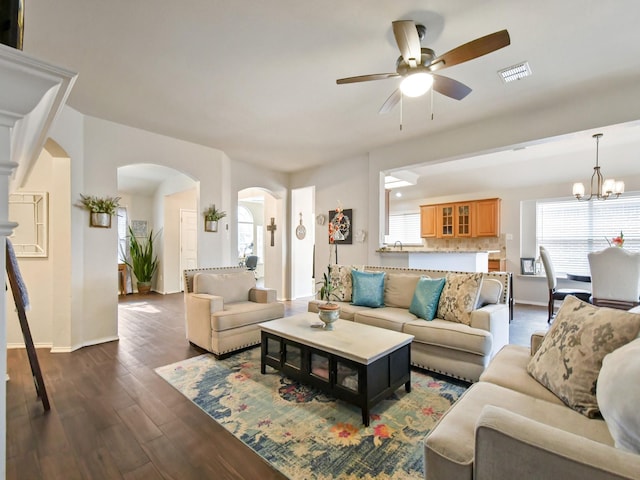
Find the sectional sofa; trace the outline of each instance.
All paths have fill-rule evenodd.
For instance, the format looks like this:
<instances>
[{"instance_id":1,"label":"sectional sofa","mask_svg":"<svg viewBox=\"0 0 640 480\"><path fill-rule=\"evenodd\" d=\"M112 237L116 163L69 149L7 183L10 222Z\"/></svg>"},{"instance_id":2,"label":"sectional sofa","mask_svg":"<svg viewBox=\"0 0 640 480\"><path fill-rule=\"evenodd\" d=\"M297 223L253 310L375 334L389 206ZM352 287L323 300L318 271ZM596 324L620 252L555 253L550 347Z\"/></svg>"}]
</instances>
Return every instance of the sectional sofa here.
<instances>
[{"instance_id":1,"label":"sectional sofa","mask_svg":"<svg viewBox=\"0 0 640 480\"><path fill-rule=\"evenodd\" d=\"M467 390L437 423L425 440L425 479L430 480L509 480L517 478L534 478L538 480L571 480L640 479L640 417L637 407L640 403L640 337L640 307L632 312L595 307L569 296L563 304L550 331L533 334L530 348L514 345L505 346L495 357L479 380Z\"/></svg>"},{"instance_id":2,"label":"sectional sofa","mask_svg":"<svg viewBox=\"0 0 640 480\"><path fill-rule=\"evenodd\" d=\"M330 269L331 280L337 288L341 318L414 335L411 347L411 361L414 366L471 382L477 382L493 355L509 342L509 310L510 274L505 272L481 273L481 284L472 304L460 318L448 316L444 319L439 307L435 319L427 321L409 312L419 279L424 276L433 279L470 275L466 272L453 272L441 270L427 270L391 267L333 265ZM384 272L383 305L377 308L353 304L352 291L352 270L363 272ZM308 302L308 311L317 312L322 300L315 299ZM446 292L446 287L441 294L452 296L459 292ZM455 298L450 298L454 303L458 303Z\"/></svg>"}]
</instances>

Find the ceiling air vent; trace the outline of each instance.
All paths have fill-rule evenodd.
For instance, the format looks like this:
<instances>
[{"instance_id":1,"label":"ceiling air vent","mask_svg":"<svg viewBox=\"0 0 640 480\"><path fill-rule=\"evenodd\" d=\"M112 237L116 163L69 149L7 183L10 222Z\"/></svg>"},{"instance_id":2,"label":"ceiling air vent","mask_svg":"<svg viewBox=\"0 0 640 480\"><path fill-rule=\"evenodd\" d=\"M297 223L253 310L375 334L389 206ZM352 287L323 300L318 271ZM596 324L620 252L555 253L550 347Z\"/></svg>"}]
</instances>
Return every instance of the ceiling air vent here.
<instances>
[{"instance_id":1,"label":"ceiling air vent","mask_svg":"<svg viewBox=\"0 0 640 480\"><path fill-rule=\"evenodd\" d=\"M531 75L531 70L527 61L521 63L517 64L498 71L499 76L505 84L513 81L522 79Z\"/></svg>"}]
</instances>

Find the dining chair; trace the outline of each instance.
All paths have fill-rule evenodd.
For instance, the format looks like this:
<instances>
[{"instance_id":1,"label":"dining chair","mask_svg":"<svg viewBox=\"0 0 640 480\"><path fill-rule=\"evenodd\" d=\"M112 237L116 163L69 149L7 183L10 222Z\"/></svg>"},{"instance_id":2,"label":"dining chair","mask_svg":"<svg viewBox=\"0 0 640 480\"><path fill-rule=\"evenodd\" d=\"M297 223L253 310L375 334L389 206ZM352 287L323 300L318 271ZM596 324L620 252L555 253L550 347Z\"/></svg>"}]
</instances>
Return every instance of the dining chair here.
<instances>
[{"instance_id":1,"label":"dining chair","mask_svg":"<svg viewBox=\"0 0 640 480\"><path fill-rule=\"evenodd\" d=\"M549 293L548 308L548 323L550 323L554 313L554 304L556 300L563 300L567 295L572 295L584 301L589 302L591 295L590 291L581 289L563 288L557 288L557 280L551 259L549 254L545 247L539 246L540 254L543 264L547 281Z\"/></svg>"},{"instance_id":2,"label":"dining chair","mask_svg":"<svg viewBox=\"0 0 640 480\"><path fill-rule=\"evenodd\" d=\"M592 292L592 304L627 310L639 304L640 292L640 252L631 252L623 248L613 246L597 252L588 253L588 258L591 272Z\"/></svg>"},{"instance_id":3,"label":"dining chair","mask_svg":"<svg viewBox=\"0 0 640 480\"><path fill-rule=\"evenodd\" d=\"M251 271L256 270L257 265L258 261L258 256L251 255L246 258L245 265L246 269Z\"/></svg>"}]
</instances>

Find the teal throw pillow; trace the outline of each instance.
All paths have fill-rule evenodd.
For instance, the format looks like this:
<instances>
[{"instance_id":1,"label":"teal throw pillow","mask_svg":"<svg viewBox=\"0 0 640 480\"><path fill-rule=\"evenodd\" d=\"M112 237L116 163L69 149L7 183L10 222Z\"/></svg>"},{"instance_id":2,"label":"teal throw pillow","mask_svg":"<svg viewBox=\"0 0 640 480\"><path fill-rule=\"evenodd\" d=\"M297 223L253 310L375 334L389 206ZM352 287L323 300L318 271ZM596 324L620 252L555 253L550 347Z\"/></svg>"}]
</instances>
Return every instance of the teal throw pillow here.
<instances>
[{"instance_id":1,"label":"teal throw pillow","mask_svg":"<svg viewBox=\"0 0 640 480\"><path fill-rule=\"evenodd\" d=\"M421 277L417 284L409 310L409 312L423 319L430 321L435 317L438 307L440 296L446 281L444 277L436 279L432 279L427 277Z\"/></svg>"},{"instance_id":2,"label":"teal throw pillow","mask_svg":"<svg viewBox=\"0 0 640 480\"><path fill-rule=\"evenodd\" d=\"M385 272L369 272L352 270L352 305L372 307L376 308L384 306L384 288Z\"/></svg>"}]
</instances>

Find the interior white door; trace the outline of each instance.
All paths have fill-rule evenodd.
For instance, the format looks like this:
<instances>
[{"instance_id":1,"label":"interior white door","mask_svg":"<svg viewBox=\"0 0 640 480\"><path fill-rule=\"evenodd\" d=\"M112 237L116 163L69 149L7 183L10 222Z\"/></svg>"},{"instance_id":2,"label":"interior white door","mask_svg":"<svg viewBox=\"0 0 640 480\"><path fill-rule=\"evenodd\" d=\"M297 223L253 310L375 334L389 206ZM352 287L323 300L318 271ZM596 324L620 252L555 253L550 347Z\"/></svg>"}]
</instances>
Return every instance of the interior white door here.
<instances>
[{"instance_id":1,"label":"interior white door","mask_svg":"<svg viewBox=\"0 0 640 480\"><path fill-rule=\"evenodd\" d=\"M187 269L197 268L197 212L193 210L180 209L180 276L179 283L183 288L183 271Z\"/></svg>"}]
</instances>

